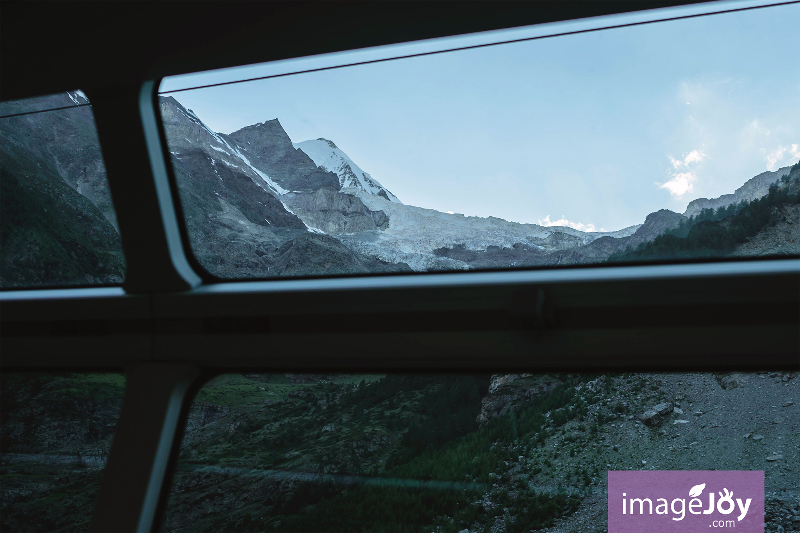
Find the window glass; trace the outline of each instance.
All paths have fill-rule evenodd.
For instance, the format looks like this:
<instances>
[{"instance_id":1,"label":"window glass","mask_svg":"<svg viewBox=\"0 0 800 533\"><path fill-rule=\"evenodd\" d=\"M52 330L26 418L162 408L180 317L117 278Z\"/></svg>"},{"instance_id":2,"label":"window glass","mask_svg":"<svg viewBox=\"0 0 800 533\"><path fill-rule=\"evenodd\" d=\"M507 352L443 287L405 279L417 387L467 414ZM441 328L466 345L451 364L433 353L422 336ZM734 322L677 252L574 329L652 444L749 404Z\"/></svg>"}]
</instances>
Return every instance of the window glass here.
<instances>
[{"instance_id":1,"label":"window glass","mask_svg":"<svg viewBox=\"0 0 800 533\"><path fill-rule=\"evenodd\" d=\"M294 531L591 532L607 530L608 471L709 470L752 470L765 472L767 531L790 531L796 524L800 470L798 395L800 383L796 372L749 373L390 375L230 374L211 379L199 392L191 409L162 530L167 531Z\"/></svg>"},{"instance_id":2,"label":"window glass","mask_svg":"<svg viewBox=\"0 0 800 533\"><path fill-rule=\"evenodd\" d=\"M162 83L159 104L192 248L203 268L225 278L541 267L628 262L799 255L796 218L800 215L800 115L797 110L800 70L794 68L798 4L537 38L524 37L544 30L514 30L507 43L497 44L505 34L465 37L469 49L443 51L436 41L384 49L168 78Z\"/></svg>"},{"instance_id":3,"label":"window glass","mask_svg":"<svg viewBox=\"0 0 800 533\"><path fill-rule=\"evenodd\" d=\"M29 288L49 286L100 285L119 285L124 278L125 262L92 111L88 101L80 90L25 100L0 102L0 288Z\"/></svg>"},{"instance_id":4,"label":"window glass","mask_svg":"<svg viewBox=\"0 0 800 533\"><path fill-rule=\"evenodd\" d=\"M121 407L125 383L124 375L101 373L82 374L4 373L0 376L1 449L0 480L0 531L87 531Z\"/></svg>"}]
</instances>

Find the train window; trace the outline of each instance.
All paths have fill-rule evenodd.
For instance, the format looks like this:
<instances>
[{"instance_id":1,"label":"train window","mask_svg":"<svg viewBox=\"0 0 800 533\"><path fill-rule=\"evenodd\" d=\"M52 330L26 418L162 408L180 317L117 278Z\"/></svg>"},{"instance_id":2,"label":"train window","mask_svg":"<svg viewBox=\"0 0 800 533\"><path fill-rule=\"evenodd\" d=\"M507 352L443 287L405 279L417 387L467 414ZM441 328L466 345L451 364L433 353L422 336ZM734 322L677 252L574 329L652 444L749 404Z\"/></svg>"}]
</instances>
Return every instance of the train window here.
<instances>
[{"instance_id":1,"label":"train window","mask_svg":"<svg viewBox=\"0 0 800 533\"><path fill-rule=\"evenodd\" d=\"M159 106L192 250L202 267L219 278L235 278L440 271L799 255L793 222L800 211L800 154L796 105L797 69L783 68L794 61L794 26L800 7L792 5L541 38L536 29L412 45L167 78L161 84Z\"/></svg>"},{"instance_id":2,"label":"train window","mask_svg":"<svg viewBox=\"0 0 800 533\"><path fill-rule=\"evenodd\" d=\"M123 283L125 261L91 107L81 90L69 92L24 100L0 102L0 218L0 289L87 285L117 285Z\"/></svg>"},{"instance_id":3,"label":"train window","mask_svg":"<svg viewBox=\"0 0 800 533\"><path fill-rule=\"evenodd\" d=\"M797 412L800 382L796 372L723 373L420 375L227 374L212 379L199 392L191 409L162 531L183 531L188 523L196 530L233 531L540 531L606 531L608 471L715 470L764 470L767 531L791 530L797 506L800 417Z\"/></svg>"},{"instance_id":4,"label":"train window","mask_svg":"<svg viewBox=\"0 0 800 533\"><path fill-rule=\"evenodd\" d=\"M119 414L125 385L125 376L117 373L79 373L3 372L0 376L0 403L2 407L0 483L2 498L0 502L0 528L4 531L85 531L88 527Z\"/></svg>"}]
</instances>

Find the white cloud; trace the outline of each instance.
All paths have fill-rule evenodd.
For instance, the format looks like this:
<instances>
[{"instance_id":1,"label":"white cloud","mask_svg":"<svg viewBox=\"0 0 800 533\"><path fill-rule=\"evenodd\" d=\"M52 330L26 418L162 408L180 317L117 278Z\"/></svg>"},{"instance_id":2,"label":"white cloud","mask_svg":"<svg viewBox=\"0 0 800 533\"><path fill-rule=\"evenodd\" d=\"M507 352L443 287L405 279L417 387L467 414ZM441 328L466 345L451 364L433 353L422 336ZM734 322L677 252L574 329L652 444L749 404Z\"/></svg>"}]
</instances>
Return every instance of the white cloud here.
<instances>
[{"instance_id":1,"label":"white cloud","mask_svg":"<svg viewBox=\"0 0 800 533\"><path fill-rule=\"evenodd\" d=\"M683 155L683 159L676 159L668 154L668 157L674 169L685 169L685 172L671 173L671 179L663 183L656 182L655 184L660 188L668 190L673 197L679 198L688 192L692 192L694 188L694 184L697 180L697 176L694 171L688 169L689 165L694 165L702 161L706 156L702 150L694 150Z\"/></svg>"},{"instance_id":2,"label":"white cloud","mask_svg":"<svg viewBox=\"0 0 800 533\"><path fill-rule=\"evenodd\" d=\"M765 157L767 162L767 170L772 171L776 170L778 162L782 161L786 155L790 155L794 159L800 158L800 145L796 144L793 144L789 146L780 146L776 149L770 152L766 153Z\"/></svg>"},{"instance_id":3,"label":"white cloud","mask_svg":"<svg viewBox=\"0 0 800 533\"><path fill-rule=\"evenodd\" d=\"M702 161L705 157L704 151L694 150L684 157L684 166L688 166L690 163L694 163Z\"/></svg>"},{"instance_id":4,"label":"white cloud","mask_svg":"<svg viewBox=\"0 0 800 533\"><path fill-rule=\"evenodd\" d=\"M551 221L549 214L543 219L538 219L538 224L545 227L558 226L563 226L570 227L577 230L586 232L605 231L602 227L598 231L593 224L585 224L577 222L572 222L566 219L563 214L560 220Z\"/></svg>"},{"instance_id":5,"label":"white cloud","mask_svg":"<svg viewBox=\"0 0 800 533\"><path fill-rule=\"evenodd\" d=\"M702 161L705 157L705 152L698 150L694 150L684 155L683 160L677 160L671 156L668 156L674 168L679 169L677 168L686 167L692 163L696 163Z\"/></svg>"},{"instance_id":6,"label":"white cloud","mask_svg":"<svg viewBox=\"0 0 800 533\"><path fill-rule=\"evenodd\" d=\"M692 171L688 172L685 172L674 175L673 178L666 182L662 183L656 183L660 188L667 189L673 197L679 198L688 192L693 191L694 183L697 178Z\"/></svg>"}]
</instances>

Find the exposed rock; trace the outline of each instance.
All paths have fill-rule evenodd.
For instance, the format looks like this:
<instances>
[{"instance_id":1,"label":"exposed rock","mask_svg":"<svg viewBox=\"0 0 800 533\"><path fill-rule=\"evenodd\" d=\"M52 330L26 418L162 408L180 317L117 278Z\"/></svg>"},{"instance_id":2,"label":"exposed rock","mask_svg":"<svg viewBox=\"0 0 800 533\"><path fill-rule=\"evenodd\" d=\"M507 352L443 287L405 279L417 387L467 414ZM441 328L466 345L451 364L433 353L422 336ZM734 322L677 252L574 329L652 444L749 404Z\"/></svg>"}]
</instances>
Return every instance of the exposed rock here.
<instances>
[{"instance_id":1,"label":"exposed rock","mask_svg":"<svg viewBox=\"0 0 800 533\"><path fill-rule=\"evenodd\" d=\"M365 257L350 250L335 238L327 235L304 233L285 243L277 250L274 268L273 272L277 275L322 275L345 274L358 274L366 272L408 272L412 270L405 264L392 264Z\"/></svg>"},{"instance_id":2,"label":"exposed rock","mask_svg":"<svg viewBox=\"0 0 800 533\"><path fill-rule=\"evenodd\" d=\"M715 209L745 200L750 201L765 196L769 191L769 186L783 176L789 173L791 166L787 166L779 169L773 172L768 171L760 174L748 180L732 194L726 194L713 199L699 198L689 203L684 213L684 217L697 216L701 210L706 208Z\"/></svg>"},{"instance_id":3,"label":"exposed rock","mask_svg":"<svg viewBox=\"0 0 800 533\"><path fill-rule=\"evenodd\" d=\"M556 377L548 375L514 374L507 375L494 375L491 382L489 392L481 401L481 410L476 419L478 423L482 426L494 419L520 407L524 402L536 396L545 394L551 390L560 382Z\"/></svg>"},{"instance_id":4,"label":"exposed rock","mask_svg":"<svg viewBox=\"0 0 800 533\"><path fill-rule=\"evenodd\" d=\"M511 382L521 377L521 374L502 374L498 375L494 375L491 377L489 389L488 390L489 394L494 394L497 390L501 386Z\"/></svg>"},{"instance_id":5,"label":"exposed rock","mask_svg":"<svg viewBox=\"0 0 800 533\"><path fill-rule=\"evenodd\" d=\"M625 244L634 250L640 244L651 241L669 229L678 228L680 221L686 221L687 217L666 209L662 209L656 212L652 213L647 216L643 225L632 235L628 239Z\"/></svg>"},{"instance_id":6,"label":"exposed rock","mask_svg":"<svg viewBox=\"0 0 800 533\"><path fill-rule=\"evenodd\" d=\"M645 424L649 426L657 426L661 424L666 416L673 411L673 406L669 403L661 403L646 411L640 416L640 420Z\"/></svg>"},{"instance_id":7,"label":"exposed rock","mask_svg":"<svg viewBox=\"0 0 800 533\"><path fill-rule=\"evenodd\" d=\"M325 187L309 193L289 193L282 198L308 226L316 228L328 234L351 233L388 228L390 218L382 211L373 211L366 207L358 197Z\"/></svg>"},{"instance_id":8,"label":"exposed rock","mask_svg":"<svg viewBox=\"0 0 800 533\"><path fill-rule=\"evenodd\" d=\"M800 255L800 204L782 205L775 209L775 215L778 220L776 224L765 228L740 246L730 255L737 257L750 256L785 255Z\"/></svg>"},{"instance_id":9,"label":"exposed rock","mask_svg":"<svg viewBox=\"0 0 800 533\"><path fill-rule=\"evenodd\" d=\"M289 137L277 119L268 121L243 128L226 136L235 142L251 163L263 171L286 190L291 191L311 192L326 187L336 190L341 188L338 177L333 173L321 169L301 150L294 147Z\"/></svg>"},{"instance_id":10,"label":"exposed rock","mask_svg":"<svg viewBox=\"0 0 800 533\"><path fill-rule=\"evenodd\" d=\"M730 390L736 388L741 387L747 382L749 378L749 374L739 373L733 373L722 376L720 379L720 384L722 388L726 390Z\"/></svg>"}]
</instances>

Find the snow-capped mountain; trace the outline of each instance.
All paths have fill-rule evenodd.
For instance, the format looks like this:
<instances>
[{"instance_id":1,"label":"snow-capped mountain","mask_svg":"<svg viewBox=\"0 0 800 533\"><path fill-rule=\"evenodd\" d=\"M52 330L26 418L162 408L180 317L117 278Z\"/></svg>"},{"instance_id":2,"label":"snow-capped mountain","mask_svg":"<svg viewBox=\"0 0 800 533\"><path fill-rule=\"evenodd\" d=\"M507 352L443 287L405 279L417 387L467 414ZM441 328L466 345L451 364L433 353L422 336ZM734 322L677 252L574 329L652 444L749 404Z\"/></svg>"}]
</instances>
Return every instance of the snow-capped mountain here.
<instances>
[{"instance_id":1,"label":"snow-capped mountain","mask_svg":"<svg viewBox=\"0 0 800 533\"><path fill-rule=\"evenodd\" d=\"M390 202L380 196L368 194L363 191L344 187L340 193L357 196L369 210L384 212L388 218L388 226L381 231L336 235L350 248L388 262L404 262L417 271L424 271L448 269L469 269L468 262L443 255L442 250L458 246L469 252L482 253L490 249L513 249L516 244L524 248L527 262L543 261L548 254L584 246L603 237L626 239L637 231L641 225L636 225L613 232L584 232L568 227L559 226L545 227L538 225L513 222L494 217L467 216L440 212L435 210Z\"/></svg>"},{"instance_id":2,"label":"snow-capped mountain","mask_svg":"<svg viewBox=\"0 0 800 533\"><path fill-rule=\"evenodd\" d=\"M255 183L279 196L287 191L262 170L258 168L243 154L240 146L227 136L216 133L209 128L195 115L193 111L185 108L171 97L160 99L161 114L168 133L167 138L171 153L179 157L182 151L191 148L199 148L204 150L207 154L230 168L241 172L253 179Z\"/></svg>"},{"instance_id":3,"label":"snow-capped mountain","mask_svg":"<svg viewBox=\"0 0 800 533\"><path fill-rule=\"evenodd\" d=\"M359 166L332 141L322 138L293 143L277 118L257 123L227 135L214 132L194 113L171 98L161 98L161 111L173 160L187 212L195 214L188 224L196 226L194 245L207 262L214 264L220 275L259 277L267 273L334 273L452 270L599 263L614 254L650 241L686 218L665 209L649 215L643 223L612 232L586 232L568 227L517 223L494 217L471 217L406 205Z\"/></svg>"},{"instance_id":4,"label":"snow-capped mountain","mask_svg":"<svg viewBox=\"0 0 800 533\"><path fill-rule=\"evenodd\" d=\"M352 188L364 191L370 194L381 196L392 202L402 203L399 199L369 174L365 172L349 158L349 156L340 149L331 141L323 138L315 139L292 144L295 148L299 148L312 159L317 166L337 174L342 188Z\"/></svg>"},{"instance_id":5,"label":"snow-capped mountain","mask_svg":"<svg viewBox=\"0 0 800 533\"><path fill-rule=\"evenodd\" d=\"M517 223L494 217L463 216L405 204L368 174L330 140L322 139L293 143L277 118L257 123L225 135L212 130L196 114L169 96L158 101L191 246L203 267L224 278L346 274L525 267L597 263L648 242L684 221L687 216L665 210L649 214L643 223L613 232L585 232L568 227ZM23 161L30 175L47 182L42 194L52 189L87 213L93 226L84 233L108 237L99 249L108 248L116 237L115 222L99 146L85 95L75 90L54 96L0 104L6 115L59 107L59 112L20 116L2 121L0 161ZM732 194L711 200L697 199L688 206L691 210L760 197L787 169L754 177ZM0 254L0 270L15 256ZM21 251L29 242L23 237L17 242ZM50 216L44 210L31 219ZM100 268L98 278L110 275Z\"/></svg>"},{"instance_id":6,"label":"snow-capped mountain","mask_svg":"<svg viewBox=\"0 0 800 533\"><path fill-rule=\"evenodd\" d=\"M73 102L77 105L85 105L89 103L88 99L83 92L79 90L73 91L67 91L67 95L70 99Z\"/></svg>"}]
</instances>

